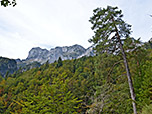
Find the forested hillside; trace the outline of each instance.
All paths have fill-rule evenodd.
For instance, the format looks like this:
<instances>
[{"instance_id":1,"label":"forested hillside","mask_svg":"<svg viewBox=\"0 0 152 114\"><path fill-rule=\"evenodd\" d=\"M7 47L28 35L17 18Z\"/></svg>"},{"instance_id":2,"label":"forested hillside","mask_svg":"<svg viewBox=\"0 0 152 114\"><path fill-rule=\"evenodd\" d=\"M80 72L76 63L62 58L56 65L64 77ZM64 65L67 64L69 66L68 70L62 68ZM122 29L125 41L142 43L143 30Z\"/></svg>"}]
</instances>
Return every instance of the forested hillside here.
<instances>
[{"instance_id":1,"label":"forested hillside","mask_svg":"<svg viewBox=\"0 0 152 114\"><path fill-rule=\"evenodd\" d=\"M0 85L0 113L9 114L9 113L16 114L14 113L33 114L41 114L48 113L57 114L61 113L65 114L74 113L86 113L91 114L108 113L131 114L132 112L131 100L130 98L125 69L122 60L121 56L117 55L109 54L104 54L99 56L91 57L82 57L81 59L67 60L66 61L58 60L57 62L50 64L47 63L38 68L35 68L22 73L19 71L7 78L1 80ZM127 59L128 57L131 72L135 89L137 104L137 111L140 113L147 110L149 112L148 108L151 108L152 92L152 76L151 78L152 70L152 49L140 49L139 51L135 51L127 53Z\"/></svg>"},{"instance_id":2,"label":"forested hillside","mask_svg":"<svg viewBox=\"0 0 152 114\"><path fill-rule=\"evenodd\" d=\"M4 76L2 77L6 76L6 77L10 74L14 73L17 69L17 64L15 60L13 59L6 58L4 57L0 57L0 75Z\"/></svg>"}]
</instances>

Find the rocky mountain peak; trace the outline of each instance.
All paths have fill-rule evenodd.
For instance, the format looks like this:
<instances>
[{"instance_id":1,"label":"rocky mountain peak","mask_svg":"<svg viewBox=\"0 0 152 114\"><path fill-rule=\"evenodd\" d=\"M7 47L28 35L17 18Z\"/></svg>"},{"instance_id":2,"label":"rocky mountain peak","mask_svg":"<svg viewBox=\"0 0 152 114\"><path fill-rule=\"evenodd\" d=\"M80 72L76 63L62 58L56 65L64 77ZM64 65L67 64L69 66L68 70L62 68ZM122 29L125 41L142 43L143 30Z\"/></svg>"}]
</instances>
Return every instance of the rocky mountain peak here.
<instances>
[{"instance_id":1,"label":"rocky mountain peak","mask_svg":"<svg viewBox=\"0 0 152 114\"><path fill-rule=\"evenodd\" d=\"M23 70L26 70L31 68L38 67L42 64L43 64L48 61L50 62L48 63L52 63L57 60L58 60L60 56L62 60L75 59L80 58L84 56L92 56L94 55L93 50L91 47L87 49L86 50L83 46L77 44L70 46L56 47L49 50L40 48L41 47L35 47L30 50L27 58L23 60L17 59L16 60L5 58L0 57L0 72L2 76L5 76L6 73L9 69L9 73L11 74L19 68L23 68Z\"/></svg>"},{"instance_id":2,"label":"rocky mountain peak","mask_svg":"<svg viewBox=\"0 0 152 114\"><path fill-rule=\"evenodd\" d=\"M50 52L46 49L42 49L39 47L34 47L36 48L32 48L29 52L28 56L26 60L33 60L37 59L37 61L42 61L40 60L42 56L45 57L45 55L46 55Z\"/></svg>"},{"instance_id":3,"label":"rocky mountain peak","mask_svg":"<svg viewBox=\"0 0 152 114\"><path fill-rule=\"evenodd\" d=\"M86 50L83 46L76 44L75 45L69 46L64 46L62 47L58 46L54 48L51 48L50 50L39 48L41 47L35 47L30 50L29 53L28 57L24 60L24 62L29 63L33 62L37 61L35 62L40 62L42 64L46 62L47 61L49 61L49 63L53 63L54 61L58 60L59 56L60 58L61 56L62 60L73 59L79 58L81 56L88 56L87 55L88 54L89 54L88 57L89 56L91 55L89 53L87 48Z\"/></svg>"}]
</instances>

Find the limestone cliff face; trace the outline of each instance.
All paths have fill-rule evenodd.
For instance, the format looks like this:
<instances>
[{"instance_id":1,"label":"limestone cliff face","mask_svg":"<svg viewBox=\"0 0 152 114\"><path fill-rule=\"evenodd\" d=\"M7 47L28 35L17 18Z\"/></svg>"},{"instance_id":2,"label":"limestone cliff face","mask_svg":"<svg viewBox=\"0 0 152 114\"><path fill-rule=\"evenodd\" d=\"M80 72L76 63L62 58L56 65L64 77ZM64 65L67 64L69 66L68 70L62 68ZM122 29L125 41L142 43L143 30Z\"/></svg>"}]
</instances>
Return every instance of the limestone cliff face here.
<instances>
[{"instance_id":1,"label":"limestone cliff face","mask_svg":"<svg viewBox=\"0 0 152 114\"><path fill-rule=\"evenodd\" d=\"M36 61L42 63L46 62L48 59L49 51L45 49L41 49L40 47L35 47L37 48L32 48L29 52L28 56L25 61L27 63L31 63Z\"/></svg>"},{"instance_id":2,"label":"limestone cliff face","mask_svg":"<svg viewBox=\"0 0 152 114\"><path fill-rule=\"evenodd\" d=\"M88 47L90 48L87 48L85 52L76 58L80 58L84 56L94 56L95 54L93 50L93 47Z\"/></svg>"},{"instance_id":3,"label":"limestone cliff face","mask_svg":"<svg viewBox=\"0 0 152 114\"><path fill-rule=\"evenodd\" d=\"M43 49L39 48L41 47L32 48L29 52L29 53L28 57L24 60L24 62L29 63L36 61L41 63L42 64L48 61L50 62L48 63L52 63L57 60L58 60L59 56L60 58L61 56L62 60L72 59L76 59L79 58L83 56L93 56L93 53L92 48L85 49L85 48L81 46L76 44L77 45L70 46L66 46L53 48L49 50Z\"/></svg>"}]
</instances>

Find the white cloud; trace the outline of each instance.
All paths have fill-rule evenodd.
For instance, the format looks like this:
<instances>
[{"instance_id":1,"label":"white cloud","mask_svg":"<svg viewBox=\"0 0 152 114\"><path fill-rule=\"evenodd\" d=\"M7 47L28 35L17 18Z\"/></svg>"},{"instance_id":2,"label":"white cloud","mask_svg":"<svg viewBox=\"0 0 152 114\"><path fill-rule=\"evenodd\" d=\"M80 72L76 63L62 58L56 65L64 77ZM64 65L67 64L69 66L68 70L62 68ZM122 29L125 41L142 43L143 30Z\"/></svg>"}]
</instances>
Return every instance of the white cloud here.
<instances>
[{"instance_id":1,"label":"white cloud","mask_svg":"<svg viewBox=\"0 0 152 114\"><path fill-rule=\"evenodd\" d=\"M116 1L110 0L45 0L41 1L33 0L29 1L25 0L17 1L17 6L13 7L8 7L6 8L0 7L1 12L0 13L0 56L3 56L13 58L26 58L29 50L33 47L39 46L43 48L49 48L57 46L61 46L79 44L87 48L90 44L88 43L88 39L92 37L93 33L91 29L91 25L88 21L92 14L92 10L98 7L105 7L108 5L118 6L119 8L123 10L124 18L129 24L133 25L133 35L137 38L141 36L143 41L147 41L152 35L151 31L152 19L147 15L152 13L151 10L151 0L142 1L140 0L133 0L129 2L124 0L114 0Z\"/></svg>"}]
</instances>

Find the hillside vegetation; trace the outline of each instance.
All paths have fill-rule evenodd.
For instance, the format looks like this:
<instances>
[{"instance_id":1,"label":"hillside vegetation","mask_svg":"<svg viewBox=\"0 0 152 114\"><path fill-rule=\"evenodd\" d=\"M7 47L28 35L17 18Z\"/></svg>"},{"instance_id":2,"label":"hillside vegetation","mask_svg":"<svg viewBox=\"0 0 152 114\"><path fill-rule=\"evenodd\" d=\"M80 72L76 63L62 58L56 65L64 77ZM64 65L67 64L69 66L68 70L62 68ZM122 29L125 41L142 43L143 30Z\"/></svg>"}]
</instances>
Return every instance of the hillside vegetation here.
<instances>
[{"instance_id":1,"label":"hillside vegetation","mask_svg":"<svg viewBox=\"0 0 152 114\"><path fill-rule=\"evenodd\" d=\"M89 20L92 24L92 29L95 34L89 41L93 44L95 54L91 57L81 56L81 58L71 58L71 60L62 60L62 56L58 56L58 60L55 62L50 64L49 60L37 68L34 68L29 65L27 69L20 68L13 74L4 77L0 76L0 113L5 114L133 114L152 114L152 47L152 40L146 43L142 43L140 39L136 40L130 36L131 32L131 25L127 24L122 18L122 11L115 7L107 6L107 8L98 8L93 11L93 15ZM36 51L32 51L32 55Z\"/></svg>"},{"instance_id":2,"label":"hillside vegetation","mask_svg":"<svg viewBox=\"0 0 152 114\"><path fill-rule=\"evenodd\" d=\"M131 101L129 93L129 88L127 83L126 72L122 60L121 56L117 55L109 54L103 54L93 57L83 57L79 59L69 60L61 61L63 60L58 60L57 62L50 64L47 63L38 68L31 69L25 72L18 71L9 77L1 80L0 85L0 113L9 114L9 113L30 114L57 114L61 113L65 114L74 113L86 113L91 114L108 113L131 114L132 110ZM141 113L143 108L145 110L149 108L152 98L152 76L151 78L152 70L152 50L141 49L138 51L126 53L128 58L136 95L137 107L138 112Z\"/></svg>"}]
</instances>

